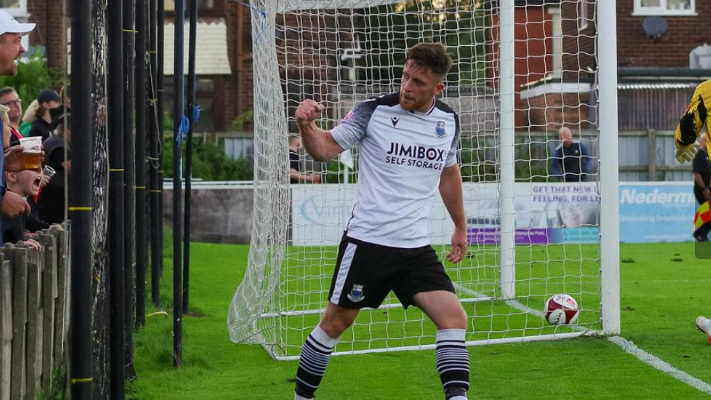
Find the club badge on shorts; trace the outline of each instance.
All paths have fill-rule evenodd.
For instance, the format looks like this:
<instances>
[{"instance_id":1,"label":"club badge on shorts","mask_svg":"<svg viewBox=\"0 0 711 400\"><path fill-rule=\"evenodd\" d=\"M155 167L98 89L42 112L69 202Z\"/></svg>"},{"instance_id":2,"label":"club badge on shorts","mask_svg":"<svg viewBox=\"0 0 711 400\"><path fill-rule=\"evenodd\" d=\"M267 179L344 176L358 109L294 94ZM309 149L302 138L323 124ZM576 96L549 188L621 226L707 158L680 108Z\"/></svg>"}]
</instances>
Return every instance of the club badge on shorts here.
<instances>
[{"instance_id":1,"label":"club badge on shorts","mask_svg":"<svg viewBox=\"0 0 711 400\"><path fill-rule=\"evenodd\" d=\"M363 290L364 285L357 284L353 284L352 288L350 292L347 296L349 300L356 303L361 301L364 299Z\"/></svg>"},{"instance_id":2,"label":"club badge on shorts","mask_svg":"<svg viewBox=\"0 0 711 400\"><path fill-rule=\"evenodd\" d=\"M435 132L438 137L442 137L445 136L446 133L445 128L445 122L443 121L439 121L438 120L437 125Z\"/></svg>"}]
</instances>

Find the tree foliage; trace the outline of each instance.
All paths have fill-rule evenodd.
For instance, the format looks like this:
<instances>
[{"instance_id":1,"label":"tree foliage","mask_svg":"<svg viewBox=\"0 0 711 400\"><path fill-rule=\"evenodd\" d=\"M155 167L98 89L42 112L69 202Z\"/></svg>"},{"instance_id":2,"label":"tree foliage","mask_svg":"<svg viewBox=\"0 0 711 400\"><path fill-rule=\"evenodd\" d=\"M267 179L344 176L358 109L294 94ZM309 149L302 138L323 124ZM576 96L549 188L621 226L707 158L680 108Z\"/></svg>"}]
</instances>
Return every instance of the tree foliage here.
<instances>
[{"instance_id":1,"label":"tree foliage","mask_svg":"<svg viewBox=\"0 0 711 400\"><path fill-rule=\"evenodd\" d=\"M45 89L61 86L61 81L54 70L53 72L47 67L46 60L38 49L34 49L28 56L21 59L18 64L17 73L15 76L6 76L0 77L0 87L11 86L16 90L25 107L36 98L40 92Z\"/></svg>"},{"instance_id":2,"label":"tree foliage","mask_svg":"<svg viewBox=\"0 0 711 400\"><path fill-rule=\"evenodd\" d=\"M253 165L251 160L247 158L235 160L230 159L225 153L224 146L222 142L215 143L210 141L204 141L200 138L194 138L193 146L192 169L192 177L199 179L212 181L229 180L253 180ZM166 177L173 177L172 158L173 160L172 144L170 140L165 140L164 145L164 157L163 169ZM186 143L184 138L182 149L183 160L185 158L185 153Z\"/></svg>"}]
</instances>

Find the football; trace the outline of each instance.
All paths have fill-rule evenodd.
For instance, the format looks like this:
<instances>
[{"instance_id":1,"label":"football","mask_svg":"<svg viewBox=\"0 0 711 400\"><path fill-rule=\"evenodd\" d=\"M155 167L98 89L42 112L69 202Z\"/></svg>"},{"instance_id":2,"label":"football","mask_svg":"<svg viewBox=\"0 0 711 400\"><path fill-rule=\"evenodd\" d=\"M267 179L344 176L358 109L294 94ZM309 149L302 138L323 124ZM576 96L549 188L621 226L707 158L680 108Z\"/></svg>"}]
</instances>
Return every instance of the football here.
<instances>
[{"instance_id":1,"label":"football","mask_svg":"<svg viewBox=\"0 0 711 400\"><path fill-rule=\"evenodd\" d=\"M545 304L544 313L545 311L545 319L552 325L562 325L574 323L577 319L579 314L578 305L575 299L567 294L556 294L548 299Z\"/></svg>"}]
</instances>

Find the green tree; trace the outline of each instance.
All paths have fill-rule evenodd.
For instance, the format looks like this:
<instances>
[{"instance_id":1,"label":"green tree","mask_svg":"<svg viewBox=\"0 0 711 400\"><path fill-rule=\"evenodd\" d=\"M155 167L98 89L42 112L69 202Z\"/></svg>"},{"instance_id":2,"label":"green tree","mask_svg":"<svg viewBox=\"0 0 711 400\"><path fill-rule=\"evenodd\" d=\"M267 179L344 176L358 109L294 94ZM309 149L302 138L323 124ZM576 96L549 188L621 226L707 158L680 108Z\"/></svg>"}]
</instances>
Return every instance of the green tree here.
<instances>
[{"instance_id":1,"label":"green tree","mask_svg":"<svg viewBox=\"0 0 711 400\"><path fill-rule=\"evenodd\" d=\"M227 157L224 150L224 145L222 140L217 144L210 141L204 141L200 138L194 138L193 146L192 169L192 177L195 178L209 181L232 180L253 180L253 165L250 159L243 159L233 160ZM173 177L173 163L172 138L164 142L164 149L168 149L164 154L163 170L166 177ZM181 150L182 150L183 161L185 158L186 139L183 139Z\"/></svg>"},{"instance_id":2,"label":"green tree","mask_svg":"<svg viewBox=\"0 0 711 400\"><path fill-rule=\"evenodd\" d=\"M17 74L14 76L6 76L0 77L0 87L11 86L16 90L25 107L36 98L41 90L61 86L61 80L56 72L51 70L47 67L46 60L37 47L28 56L21 59L18 63Z\"/></svg>"}]
</instances>

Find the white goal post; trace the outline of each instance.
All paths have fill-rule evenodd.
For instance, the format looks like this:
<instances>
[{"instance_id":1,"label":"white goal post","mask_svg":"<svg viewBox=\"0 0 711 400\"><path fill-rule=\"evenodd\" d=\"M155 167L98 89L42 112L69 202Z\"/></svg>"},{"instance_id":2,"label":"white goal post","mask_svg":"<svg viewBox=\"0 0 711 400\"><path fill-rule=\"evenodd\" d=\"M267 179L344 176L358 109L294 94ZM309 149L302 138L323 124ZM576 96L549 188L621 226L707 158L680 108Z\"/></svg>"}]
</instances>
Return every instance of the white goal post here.
<instances>
[{"instance_id":1,"label":"white goal post","mask_svg":"<svg viewBox=\"0 0 711 400\"><path fill-rule=\"evenodd\" d=\"M468 315L467 345L537 341L620 332L619 274L616 31L615 2L596 0L363 0L258 0L252 2L255 146L253 231L247 269L230 305L226 326L234 343L260 343L276 360L298 359L303 342L318 322L326 304L340 237L350 214L358 179L358 148L346 152L330 163L316 163L301 150L300 172L321 175L322 184L289 183L288 136L299 135L292 115L299 102L310 97L326 106L318 125L325 129L334 128L356 103L372 97L397 92L407 49L418 42L443 42L455 63L446 80L442 100L458 112L461 129L458 162L462 172L469 243L466 259L455 265L445 261L453 225L439 197L434 199L429 227L432 245L441 257ZM364 309L336 347L334 355L434 348L435 328L422 312L413 307L404 310L392 293L379 309ZM575 297L581 309L576 325L551 327L542 317L543 304L550 296L563 292ZM577 159L559 142L559 128L570 128ZM583 180L574 181L576 168L582 171Z\"/></svg>"}]
</instances>

